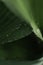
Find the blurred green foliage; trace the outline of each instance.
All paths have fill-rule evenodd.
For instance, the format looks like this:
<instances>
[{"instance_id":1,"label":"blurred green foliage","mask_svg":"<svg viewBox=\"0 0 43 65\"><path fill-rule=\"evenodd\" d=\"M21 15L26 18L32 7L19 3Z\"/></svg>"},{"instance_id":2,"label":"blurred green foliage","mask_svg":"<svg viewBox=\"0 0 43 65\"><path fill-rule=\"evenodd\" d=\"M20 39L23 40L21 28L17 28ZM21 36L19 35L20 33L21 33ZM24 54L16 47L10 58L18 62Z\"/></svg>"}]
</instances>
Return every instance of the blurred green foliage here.
<instances>
[{"instance_id":1,"label":"blurred green foliage","mask_svg":"<svg viewBox=\"0 0 43 65\"><path fill-rule=\"evenodd\" d=\"M4 4L4 2L3 4L0 0L0 59L4 59L15 60L26 60L31 59L32 60L40 58L42 55L42 53L43 45L39 44L43 42L39 42L41 41L39 40L38 39L32 32L32 28L30 27L31 26L26 23L24 22L26 21L22 20L11 12ZM41 26L40 25L40 21L42 21L43 19L39 17L43 16L43 14L42 16L39 12L43 9L39 9L39 7L42 8L39 6L40 4L39 5L37 0L36 4L37 2L37 7L36 5L34 6L35 3L31 2L31 3L33 6L32 5L33 10L33 14L36 20L36 22L39 22L39 26L41 29L42 30ZM43 26L42 22L41 23ZM40 0L39 1L40 3Z\"/></svg>"},{"instance_id":2,"label":"blurred green foliage","mask_svg":"<svg viewBox=\"0 0 43 65\"><path fill-rule=\"evenodd\" d=\"M15 59L16 61L16 57L19 58L21 57L21 59L25 57L27 55L23 54L26 53L26 50L20 46L16 45L14 45L15 44L17 43L14 43L14 44L12 42L19 39L29 35L32 31L32 29L29 24L29 27L28 24L25 23L24 20L21 19L15 15L5 6L3 2L0 1L0 60L1 58L4 59L8 57L10 59ZM23 43L22 41L21 45ZM10 43L11 41L11 45ZM13 44L14 46L12 46ZM6 45L6 43L7 43L7 44ZM8 43L9 43L9 44L8 45ZM4 50L4 48L5 48L5 49Z\"/></svg>"}]
</instances>

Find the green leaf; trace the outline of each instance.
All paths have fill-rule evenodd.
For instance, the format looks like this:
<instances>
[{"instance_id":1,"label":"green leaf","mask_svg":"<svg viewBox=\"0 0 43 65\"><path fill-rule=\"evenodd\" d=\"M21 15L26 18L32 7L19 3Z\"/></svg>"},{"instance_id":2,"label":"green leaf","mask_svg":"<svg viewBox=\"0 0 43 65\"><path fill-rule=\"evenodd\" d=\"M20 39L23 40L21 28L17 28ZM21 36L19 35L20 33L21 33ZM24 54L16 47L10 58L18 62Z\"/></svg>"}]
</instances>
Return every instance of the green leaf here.
<instances>
[{"instance_id":1,"label":"green leaf","mask_svg":"<svg viewBox=\"0 0 43 65\"><path fill-rule=\"evenodd\" d=\"M25 23L25 21L21 19L11 12L4 4L5 3L0 2L0 43L3 44L6 42L9 42L14 41L29 35L32 31L32 29L29 24L29 27L27 23Z\"/></svg>"},{"instance_id":2,"label":"green leaf","mask_svg":"<svg viewBox=\"0 0 43 65\"><path fill-rule=\"evenodd\" d=\"M43 0L30 0L30 2L32 10L33 15L35 20L39 27L42 32L43 35Z\"/></svg>"},{"instance_id":3,"label":"green leaf","mask_svg":"<svg viewBox=\"0 0 43 65\"><path fill-rule=\"evenodd\" d=\"M33 0L2 0L8 7L8 9L9 7L11 11L15 13L15 8L17 13L18 11L19 15L20 15L25 19L28 24L30 24L33 29L34 32L37 36L38 37L42 40L43 40L41 32L38 26L37 25L37 24L32 11L33 8L31 8L33 4L31 3L36 1ZM36 4L37 6L37 3ZM38 4L39 4L39 3L38 2ZM37 10L37 9L36 8L36 10Z\"/></svg>"}]
</instances>

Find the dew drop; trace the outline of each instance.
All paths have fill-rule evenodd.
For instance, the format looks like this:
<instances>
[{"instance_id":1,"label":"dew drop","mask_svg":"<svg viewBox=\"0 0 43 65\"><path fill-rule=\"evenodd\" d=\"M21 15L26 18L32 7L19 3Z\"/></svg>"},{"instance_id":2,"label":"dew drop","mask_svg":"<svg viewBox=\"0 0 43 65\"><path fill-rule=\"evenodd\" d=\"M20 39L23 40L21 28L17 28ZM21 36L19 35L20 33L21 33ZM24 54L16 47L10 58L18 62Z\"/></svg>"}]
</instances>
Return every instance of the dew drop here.
<instances>
[{"instance_id":1,"label":"dew drop","mask_svg":"<svg viewBox=\"0 0 43 65\"><path fill-rule=\"evenodd\" d=\"M21 24L17 25L16 24L16 29L19 29L21 26Z\"/></svg>"},{"instance_id":2,"label":"dew drop","mask_svg":"<svg viewBox=\"0 0 43 65\"><path fill-rule=\"evenodd\" d=\"M10 35L7 34L6 36L8 37Z\"/></svg>"},{"instance_id":3,"label":"dew drop","mask_svg":"<svg viewBox=\"0 0 43 65\"><path fill-rule=\"evenodd\" d=\"M37 29L38 34L39 33L39 29Z\"/></svg>"}]
</instances>

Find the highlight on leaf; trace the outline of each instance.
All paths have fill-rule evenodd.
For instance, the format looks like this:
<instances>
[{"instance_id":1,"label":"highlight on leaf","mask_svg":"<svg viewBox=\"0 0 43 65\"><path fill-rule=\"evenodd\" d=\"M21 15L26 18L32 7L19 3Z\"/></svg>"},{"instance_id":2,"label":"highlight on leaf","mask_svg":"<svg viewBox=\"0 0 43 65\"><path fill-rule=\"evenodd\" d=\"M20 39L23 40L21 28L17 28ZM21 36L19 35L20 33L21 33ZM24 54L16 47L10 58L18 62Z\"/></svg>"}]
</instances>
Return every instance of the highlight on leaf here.
<instances>
[{"instance_id":1,"label":"highlight on leaf","mask_svg":"<svg viewBox=\"0 0 43 65\"><path fill-rule=\"evenodd\" d=\"M30 2L32 1L28 0L2 0L12 12L18 14L19 17L19 15L29 24L30 24L33 29L33 31L37 36L38 37L42 40L43 40L42 34L39 28L36 23L36 22L32 13L31 5Z\"/></svg>"}]
</instances>

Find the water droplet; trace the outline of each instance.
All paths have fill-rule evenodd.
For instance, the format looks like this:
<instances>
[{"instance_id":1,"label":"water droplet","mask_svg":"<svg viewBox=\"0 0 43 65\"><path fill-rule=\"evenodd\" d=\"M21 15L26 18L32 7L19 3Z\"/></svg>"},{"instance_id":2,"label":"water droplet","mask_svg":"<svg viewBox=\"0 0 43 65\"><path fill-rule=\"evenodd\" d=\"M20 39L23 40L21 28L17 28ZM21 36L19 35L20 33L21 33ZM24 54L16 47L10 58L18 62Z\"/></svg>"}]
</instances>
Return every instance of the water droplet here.
<instances>
[{"instance_id":1,"label":"water droplet","mask_svg":"<svg viewBox=\"0 0 43 65\"><path fill-rule=\"evenodd\" d=\"M21 26L21 24L17 25L16 24L16 29L19 29Z\"/></svg>"},{"instance_id":2,"label":"water droplet","mask_svg":"<svg viewBox=\"0 0 43 65\"><path fill-rule=\"evenodd\" d=\"M39 29L37 29L37 32L39 32Z\"/></svg>"},{"instance_id":3,"label":"water droplet","mask_svg":"<svg viewBox=\"0 0 43 65\"><path fill-rule=\"evenodd\" d=\"M14 40L8 40L8 42L12 42Z\"/></svg>"},{"instance_id":4,"label":"water droplet","mask_svg":"<svg viewBox=\"0 0 43 65\"><path fill-rule=\"evenodd\" d=\"M34 32L37 36L38 37L42 40L43 40L42 34L39 28L33 30Z\"/></svg>"},{"instance_id":5,"label":"water droplet","mask_svg":"<svg viewBox=\"0 0 43 65\"><path fill-rule=\"evenodd\" d=\"M0 44L4 44L4 40L3 42Z\"/></svg>"},{"instance_id":6,"label":"water droplet","mask_svg":"<svg viewBox=\"0 0 43 65\"><path fill-rule=\"evenodd\" d=\"M7 34L6 36L8 37L10 35Z\"/></svg>"},{"instance_id":7,"label":"water droplet","mask_svg":"<svg viewBox=\"0 0 43 65\"><path fill-rule=\"evenodd\" d=\"M16 27L16 29L19 29L21 27Z\"/></svg>"}]
</instances>

